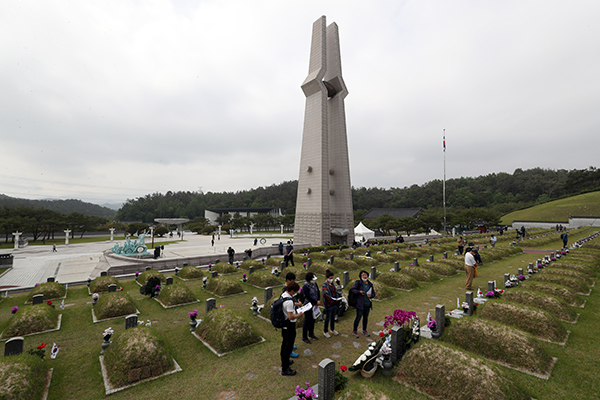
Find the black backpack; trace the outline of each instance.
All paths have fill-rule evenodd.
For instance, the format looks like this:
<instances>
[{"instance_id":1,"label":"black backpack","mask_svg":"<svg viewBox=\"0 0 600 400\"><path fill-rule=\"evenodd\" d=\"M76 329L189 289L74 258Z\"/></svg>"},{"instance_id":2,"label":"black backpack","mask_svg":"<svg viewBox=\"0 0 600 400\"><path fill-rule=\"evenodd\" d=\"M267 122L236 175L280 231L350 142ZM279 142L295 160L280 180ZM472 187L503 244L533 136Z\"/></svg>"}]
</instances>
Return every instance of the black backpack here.
<instances>
[{"instance_id":1,"label":"black backpack","mask_svg":"<svg viewBox=\"0 0 600 400\"><path fill-rule=\"evenodd\" d=\"M350 289L349 291L348 298L348 305L352 307L356 307L358 295Z\"/></svg>"},{"instance_id":2,"label":"black backpack","mask_svg":"<svg viewBox=\"0 0 600 400\"><path fill-rule=\"evenodd\" d=\"M286 319L283 313L283 303L286 301L293 301L292 299L287 297L286 298L280 297L271 304L270 317L272 324L275 328L283 328L286 324Z\"/></svg>"}]
</instances>

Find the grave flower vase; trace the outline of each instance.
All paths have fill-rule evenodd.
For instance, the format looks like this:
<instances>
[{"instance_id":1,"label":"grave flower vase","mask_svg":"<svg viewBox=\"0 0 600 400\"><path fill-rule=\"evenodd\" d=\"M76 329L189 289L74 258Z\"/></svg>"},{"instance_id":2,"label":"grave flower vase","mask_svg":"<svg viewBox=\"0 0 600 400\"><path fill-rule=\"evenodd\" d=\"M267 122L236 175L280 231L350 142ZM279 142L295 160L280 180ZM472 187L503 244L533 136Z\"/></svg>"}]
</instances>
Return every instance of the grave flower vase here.
<instances>
[{"instance_id":1,"label":"grave flower vase","mask_svg":"<svg viewBox=\"0 0 600 400\"><path fill-rule=\"evenodd\" d=\"M387 376L391 375L392 373L393 363L389 355L386 355L382 363L383 370L383 374Z\"/></svg>"},{"instance_id":2,"label":"grave flower vase","mask_svg":"<svg viewBox=\"0 0 600 400\"><path fill-rule=\"evenodd\" d=\"M190 325L190 332L194 332L198 324L196 320L196 318L191 318Z\"/></svg>"},{"instance_id":3,"label":"grave flower vase","mask_svg":"<svg viewBox=\"0 0 600 400\"><path fill-rule=\"evenodd\" d=\"M101 355L105 353L106 350L112 342L110 340L110 336L106 336L105 338L104 336L104 340L101 346L102 348Z\"/></svg>"}]
</instances>

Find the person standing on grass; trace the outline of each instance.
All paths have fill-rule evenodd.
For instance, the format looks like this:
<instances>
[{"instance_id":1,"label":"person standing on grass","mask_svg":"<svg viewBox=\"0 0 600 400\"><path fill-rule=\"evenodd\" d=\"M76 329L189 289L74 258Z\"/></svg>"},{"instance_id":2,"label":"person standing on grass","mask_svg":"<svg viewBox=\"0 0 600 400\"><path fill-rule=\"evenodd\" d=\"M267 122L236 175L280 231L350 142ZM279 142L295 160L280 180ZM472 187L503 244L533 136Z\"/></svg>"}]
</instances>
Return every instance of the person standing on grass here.
<instances>
[{"instance_id":1,"label":"person standing on grass","mask_svg":"<svg viewBox=\"0 0 600 400\"><path fill-rule=\"evenodd\" d=\"M310 339L318 340L314 333L315 317L315 312L321 304L320 299L320 293L316 283L317 277L311 272L306 273L306 281L302 288L302 292L304 295L304 304L311 304L313 308L305 312L304 316L303 333L303 343L311 344Z\"/></svg>"},{"instance_id":2,"label":"person standing on grass","mask_svg":"<svg viewBox=\"0 0 600 400\"><path fill-rule=\"evenodd\" d=\"M492 248L495 247L495 246L497 239L492 233L490 240L490 243Z\"/></svg>"},{"instance_id":3,"label":"person standing on grass","mask_svg":"<svg viewBox=\"0 0 600 400\"><path fill-rule=\"evenodd\" d=\"M472 291L472 285L475 274L477 263L475 260L475 249L470 247L466 249L465 258L466 283L465 288L470 291Z\"/></svg>"},{"instance_id":4,"label":"person standing on grass","mask_svg":"<svg viewBox=\"0 0 600 400\"><path fill-rule=\"evenodd\" d=\"M331 336L328 332L328 327L331 326L331 333L336 336L339 334L335 329L335 315L337 311L337 307L339 300L333 300L334 298L338 298L337 290L333 283L334 279L334 274L328 268L326 271L326 280L322 286L322 290L325 308L324 337L330 338Z\"/></svg>"},{"instance_id":5,"label":"person standing on grass","mask_svg":"<svg viewBox=\"0 0 600 400\"><path fill-rule=\"evenodd\" d=\"M561 234L561 238L563 242L563 248L567 248L568 240L568 234L567 232L563 232L565 233Z\"/></svg>"},{"instance_id":6,"label":"person standing on grass","mask_svg":"<svg viewBox=\"0 0 600 400\"><path fill-rule=\"evenodd\" d=\"M457 241L458 253L460 255L464 254L463 253L465 242L462 236L461 235Z\"/></svg>"},{"instance_id":7,"label":"person standing on grass","mask_svg":"<svg viewBox=\"0 0 600 400\"><path fill-rule=\"evenodd\" d=\"M286 291L282 294L282 298L289 298L291 301L284 301L282 311L286 320L283 328L282 329L282 341L280 353L282 366L281 376L293 376L297 372L289 367L294 363L290 359L294 346L296 335L296 319L304 314L301 312L296 314L293 297L299 290L299 286L296 282L292 282L286 287Z\"/></svg>"},{"instance_id":8,"label":"person standing on grass","mask_svg":"<svg viewBox=\"0 0 600 400\"><path fill-rule=\"evenodd\" d=\"M367 329L369 313L372 308L372 299L375 295L373 284L368 279L368 273L362 269L359 274L359 279L354 284L350 290L357 295L356 308L356 317L353 326L353 335L357 338L359 337L357 331L359 323L362 317L363 334L368 337L370 335Z\"/></svg>"}]
</instances>

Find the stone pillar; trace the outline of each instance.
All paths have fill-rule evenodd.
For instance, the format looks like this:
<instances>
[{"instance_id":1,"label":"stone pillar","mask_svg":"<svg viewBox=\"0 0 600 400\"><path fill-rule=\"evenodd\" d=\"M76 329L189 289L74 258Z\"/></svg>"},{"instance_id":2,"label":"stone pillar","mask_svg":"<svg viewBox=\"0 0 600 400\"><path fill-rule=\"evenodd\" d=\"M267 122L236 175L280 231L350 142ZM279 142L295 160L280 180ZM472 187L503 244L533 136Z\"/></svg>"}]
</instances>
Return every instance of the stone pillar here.
<instances>
[{"instance_id":1,"label":"stone pillar","mask_svg":"<svg viewBox=\"0 0 600 400\"><path fill-rule=\"evenodd\" d=\"M349 273L348 271L344 271L343 273L343 277L342 282L343 282L343 286L344 290L348 285L349 281Z\"/></svg>"},{"instance_id":2,"label":"stone pillar","mask_svg":"<svg viewBox=\"0 0 600 400\"><path fill-rule=\"evenodd\" d=\"M310 258L308 258L306 264L306 268L309 269L311 267L312 263L312 259Z\"/></svg>"},{"instance_id":3,"label":"stone pillar","mask_svg":"<svg viewBox=\"0 0 600 400\"><path fill-rule=\"evenodd\" d=\"M318 396L319 400L334 400L335 384L335 362L327 357L319 363L318 377L319 379Z\"/></svg>"},{"instance_id":4,"label":"stone pillar","mask_svg":"<svg viewBox=\"0 0 600 400\"><path fill-rule=\"evenodd\" d=\"M65 235L65 244L68 245L69 243L69 235L71 231L72 230L67 229L65 231L64 229Z\"/></svg>"},{"instance_id":5,"label":"stone pillar","mask_svg":"<svg viewBox=\"0 0 600 400\"><path fill-rule=\"evenodd\" d=\"M394 261L394 270L395 272L399 272L400 268L399 263L397 260L395 263Z\"/></svg>"},{"instance_id":6,"label":"stone pillar","mask_svg":"<svg viewBox=\"0 0 600 400\"><path fill-rule=\"evenodd\" d=\"M533 272L533 263L529 263L528 266L528 273L531 275Z\"/></svg>"},{"instance_id":7,"label":"stone pillar","mask_svg":"<svg viewBox=\"0 0 600 400\"><path fill-rule=\"evenodd\" d=\"M222 225L218 225L218 237L220 240L221 232Z\"/></svg>"},{"instance_id":8,"label":"stone pillar","mask_svg":"<svg viewBox=\"0 0 600 400\"><path fill-rule=\"evenodd\" d=\"M405 335L404 329L400 326L396 325L392 327L391 340L391 346L392 350L391 357L391 361L395 364L401 360L405 352L404 345L404 333Z\"/></svg>"},{"instance_id":9,"label":"stone pillar","mask_svg":"<svg viewBox=\"0 0 600 400\"><path fill-rule=\"evenodd\" d=\"M210 298L206 300L206 313L210 312L211 311L216 308L216 299L214 298Z\"/></svg>"},{"instance_id":10,"label":"stone pillar","mask_svg":"<svg viewBox=\"0 0 600 400\"><path fill-rule=\"evenodd\" d=\"M335 256L331 255L329 260L331 265L335 264L334 263L334 257Z\"/></svg>"},{"instance_id":11,"label":"stone pillar","mask_svg":"<svg viewBox=\"0 0 600 400\"><path fill-rule=\"evenodd\" d=\"M268 287L264 289L264 304L268 304L267 303L272 297L273 293L273 289L272 287Z\"/></svg>"},{"instance_id":12,"label":"stone pillar","mask_svg":"<svg viewBox=\"0 0 600 400\"><path fill-rule=\"evenodd\" d=\"M439 334L438 338L442 336L444 334L445 328L445 305L436 305L435 315L435 319L437 324L437 329Z\"/></svg>"},{"instance_id":13,"label":"stone pillar","mask_svg":"<svg viewBox=\"0 0 600 400\"><path fill-rule=\"evenodd\" d=\"M114 234L115 228L110 228L109 231L110 229L110 233L111 235L110 240L111 242L114 241Z\"/></svg>"},{"instance_id":14,"label":"stone pillar","mask_svg":"<svg viewBox=\"0 0 600 400\"><path fill-rule=\"evenodd\" d=\"M473 314L474 303L473 300L473 292L471 291L467 291L466 294L466 300L464 300L468 303L469 307L467 313L468 316L472 316Z\"/></svg>"},{"instance_id":15,"label":"stone pillar","mask_svg":"<svg viewBox=\"0 0 600 400\"><path fill-rule=\"evenodd\" d=\"M369 278L372 279L376 279L377 274L377 270L375 266L374 266L370 268L372 269L371 270Z\"/></svg>"},{"instance_id":16,"label":"stone pillar","mask_svg":"<svg viewBox=\"0 0 600 400\"><path fill-rule=\"evenodd\" d=\"M14 249L17 250L19 245L19 239L22 234L22 232L18 232L18 230L15 232L11 234L14 236Z\"/></svg>"},{"instance_id":17,"label":"stone pillar","mask_svg":"<svg viewBox=\"0 0 600 400\"><path fill-rule=\"evenodd\" d=\"M429 261L432 262L434 261L434 255L430 255L429 257Z\"/></svg>"},{"instance_id":18,"label":"stone pillar","mask_svg":"<svg viewBox=\"0 0 600 400\"><path fill-rule=\"evenodd\" d=\"M413 258L413 265L415 266L419 266L418 258Z\"/></svg>"},{"instance_id":19,"label":"stone pillar","mask_svg":"<svg viewBox=\"0 0 600 400\"><path fill-rule=\"evenodd\" d=\"M254 272L254 268L253 266L249 266L249 274L255 273Z\"/></svg>"},{"instance_id":20,"label":"stone pillar","mask_svg":"<svg viewBox=\"0 0 600 400\"><path fill-rule=\"evenodd\" d=\"M488 281L488 291L490 291L494 292L495 290L495 286L493 281Z\"/></svg>"},{"instance_id":21,"label":"stone pillar","mask_svg":"<svg viewBox=\"0 0 600 400\"><path fill-rule=\"evenodd\" d=\"M355 259L354 258L354 253L350 253L349 258L351 260Z\"/></svg>"}]
</instances>

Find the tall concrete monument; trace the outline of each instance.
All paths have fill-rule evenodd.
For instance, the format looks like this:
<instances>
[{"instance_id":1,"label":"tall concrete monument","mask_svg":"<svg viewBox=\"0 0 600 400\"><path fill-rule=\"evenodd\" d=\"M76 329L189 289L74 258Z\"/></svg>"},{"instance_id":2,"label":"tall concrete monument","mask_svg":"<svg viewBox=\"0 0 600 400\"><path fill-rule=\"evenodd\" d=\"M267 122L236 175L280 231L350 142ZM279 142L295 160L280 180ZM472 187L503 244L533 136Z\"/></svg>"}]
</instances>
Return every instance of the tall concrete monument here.
<instances>
[{"instance_id":1,"label":"tall concrete monument","mask_svg":"<svg viewBox=\"0 0 600 400\"><path fill-rule=\"evenodd\" d=\"M328 244L352 244L354 237L353 213L344 105L344 100L348 92L342 77L338 27L334 22L326 27L326 19L324 15L313 24L309 69L308 75L301 87L306 97L305 113L294 232L294 242L301 244L321 245Z\"/></svg>"}]
</instances>

